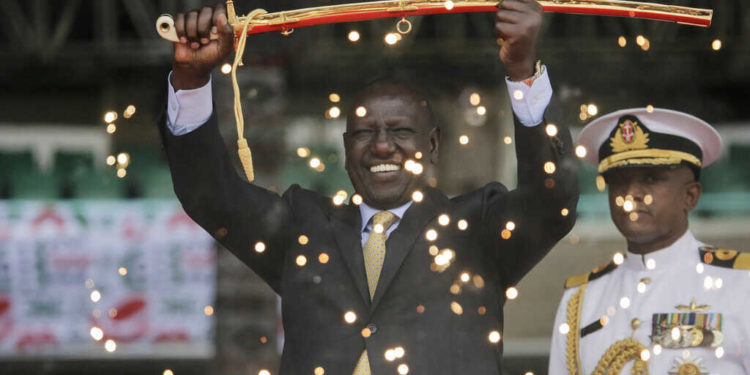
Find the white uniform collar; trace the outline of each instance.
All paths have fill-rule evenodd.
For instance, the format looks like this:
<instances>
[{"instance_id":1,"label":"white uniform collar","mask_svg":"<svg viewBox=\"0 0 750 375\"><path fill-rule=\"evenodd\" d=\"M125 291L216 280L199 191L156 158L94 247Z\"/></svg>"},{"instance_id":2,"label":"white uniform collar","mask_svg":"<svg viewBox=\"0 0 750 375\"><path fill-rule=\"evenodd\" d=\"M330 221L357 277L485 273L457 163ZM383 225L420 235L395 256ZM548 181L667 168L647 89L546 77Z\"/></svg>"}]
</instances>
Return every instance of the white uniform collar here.
<instances>
[{"instance_id":1,"label":"white uniform collar","mask_svg":"<svg viewBox=\"0 0 750 375\"><path fill-rule=\"evenodd\" d=\"M361 214L362 222L361 232L365 232L371 219L374 215L383 210L376 209L370 206L363 202L359 205ZM408 202L401 206L386 210L397 216L400 221L405 213L412 203L410 199Z\"/></svg>"},{"instance_id":2,"label":"white uniform collar","mask_svg":"<svg viewBox=\"0 0 750 375\"><path fill-rule=\"evenodd\" d=\"M643 255L628 252L623 265L626 267L637 270L657 270L664 267L685 263L695 263L695 255L700 244L688 229L678 240L665 248Z\"/></svg>"}]
</instances>

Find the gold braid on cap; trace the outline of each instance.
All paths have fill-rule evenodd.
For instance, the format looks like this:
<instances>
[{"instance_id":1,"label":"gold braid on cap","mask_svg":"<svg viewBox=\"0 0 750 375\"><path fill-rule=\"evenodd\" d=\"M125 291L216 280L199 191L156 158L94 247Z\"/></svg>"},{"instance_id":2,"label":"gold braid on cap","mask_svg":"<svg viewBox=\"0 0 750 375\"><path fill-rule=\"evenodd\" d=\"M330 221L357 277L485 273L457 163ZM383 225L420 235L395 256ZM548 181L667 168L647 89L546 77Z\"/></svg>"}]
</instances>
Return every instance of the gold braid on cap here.
<instances>
[{"instance_id":1,"label":"gold braid on cap","mask_svg":"<svg viewBox=\"0 0 750 375\"><path fill-rule=\"evenodd\" d=\"M598 167L599 173L603 173L612 168L633 164L664 165L678 164L684 161L691 163L699 167L702 165L701 160L694 155L686 152L672 150L656 149L645 149L643 150L635 150L622 152L611 155L601 160Z\"/></svg>"},{"instance_id":2,"label":"gold braid on cap","mask_svg":"<svg viewBox=\"0 0 750 375\"><path fill-rule=\"evenodd\" d=\"M627 362L636 360L631 369L631 375L649 375L648 362L641 359L641 352L647 348L635 339L631 338L627 338L616 342L609 347L602 356L591 375L618 375ZM582 375L579 352L580 332L580 318L584 295L587 284L583 284L569 300L567 306L567 323L569 326L569 330L566 341L566 363L570 375Z\"/></svg>"}]
</instances>

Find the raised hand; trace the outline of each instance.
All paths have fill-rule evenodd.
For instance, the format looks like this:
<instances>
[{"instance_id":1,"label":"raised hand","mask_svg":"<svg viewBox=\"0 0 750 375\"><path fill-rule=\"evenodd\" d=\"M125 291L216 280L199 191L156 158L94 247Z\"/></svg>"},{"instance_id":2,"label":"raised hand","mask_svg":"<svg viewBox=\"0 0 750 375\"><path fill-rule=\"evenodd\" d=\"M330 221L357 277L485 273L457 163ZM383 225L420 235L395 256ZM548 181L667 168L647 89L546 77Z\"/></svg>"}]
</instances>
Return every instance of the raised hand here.
<instances>
[{"instance_id":1,"label":"raised hand","mask_svg":"<svg viewBox=\"0 0 750 375\"><path fill-rule=\"evenodd\" d=\"M514 81L519 81L531 77L534 73L534 65L536 61L536 46L542 19L542 7L536 0L504 0L499 5L496 13L494 30L496 37L504 39L499 55L506 68L507 75Z\"/></svg>"},{"instance_id":2,"label":"raised hand","mask_svg":"<svg viewBox=\"0 0 750 375\"><path fill-rule=\"evenodd\" d=\"M178 14L175 19L175 29L180 41L174 44L174 52L172 84L175 89L191 89L201 87L209 81L211 71L224 61L233 49L233 29L228 23L226 8L222 2L213 7L207 7ZM211 35L216 35L219 37L212 40Z\"/></svg>"}]
</instances>

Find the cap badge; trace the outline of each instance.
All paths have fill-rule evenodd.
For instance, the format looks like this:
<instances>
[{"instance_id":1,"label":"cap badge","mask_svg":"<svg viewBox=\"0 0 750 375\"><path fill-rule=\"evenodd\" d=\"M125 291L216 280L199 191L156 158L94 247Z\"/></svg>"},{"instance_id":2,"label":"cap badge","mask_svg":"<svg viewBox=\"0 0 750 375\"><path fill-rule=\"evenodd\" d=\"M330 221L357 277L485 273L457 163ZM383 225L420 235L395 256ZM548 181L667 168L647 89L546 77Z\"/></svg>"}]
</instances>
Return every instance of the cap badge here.
<instances>
[{"instance_id":1,"label":"cap badge","mask_svg":"<svg viewBox=\"0 0 750 375\"><path fill-rule=\"evenodd\" d=\"M638 121L634 121L630 119L626 119L620 123L616 132L612 138L610 138L610 145L612 148L612 152L615 153L637 149L644 149L648 148L649 137L647 132L646 132L639 126Z\"/></svg>"}]
</instances>

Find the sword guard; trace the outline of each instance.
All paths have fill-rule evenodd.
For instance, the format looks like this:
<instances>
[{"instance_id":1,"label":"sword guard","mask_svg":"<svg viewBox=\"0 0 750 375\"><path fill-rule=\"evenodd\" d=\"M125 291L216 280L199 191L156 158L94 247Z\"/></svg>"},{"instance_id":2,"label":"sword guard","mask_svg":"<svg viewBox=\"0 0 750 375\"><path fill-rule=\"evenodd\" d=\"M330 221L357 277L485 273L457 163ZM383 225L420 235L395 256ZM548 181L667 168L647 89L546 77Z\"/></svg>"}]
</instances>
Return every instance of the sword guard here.
<instances>
[{"instance_id":1,"label":"sword guard","mask_svg":"<svg viewBox=\"0 0 750 375\"><path fill-rule=\"evenodd\" d=\"M162 14L156 21L156 30L159 35L164 39L177 43L179 42L179 38L176 32L176 29L174 25L174 20L172 16L168 14ZM209 40L216 40L220 37L218 33L211 32L209 35Z\"/></svg>"}]
</instances>

